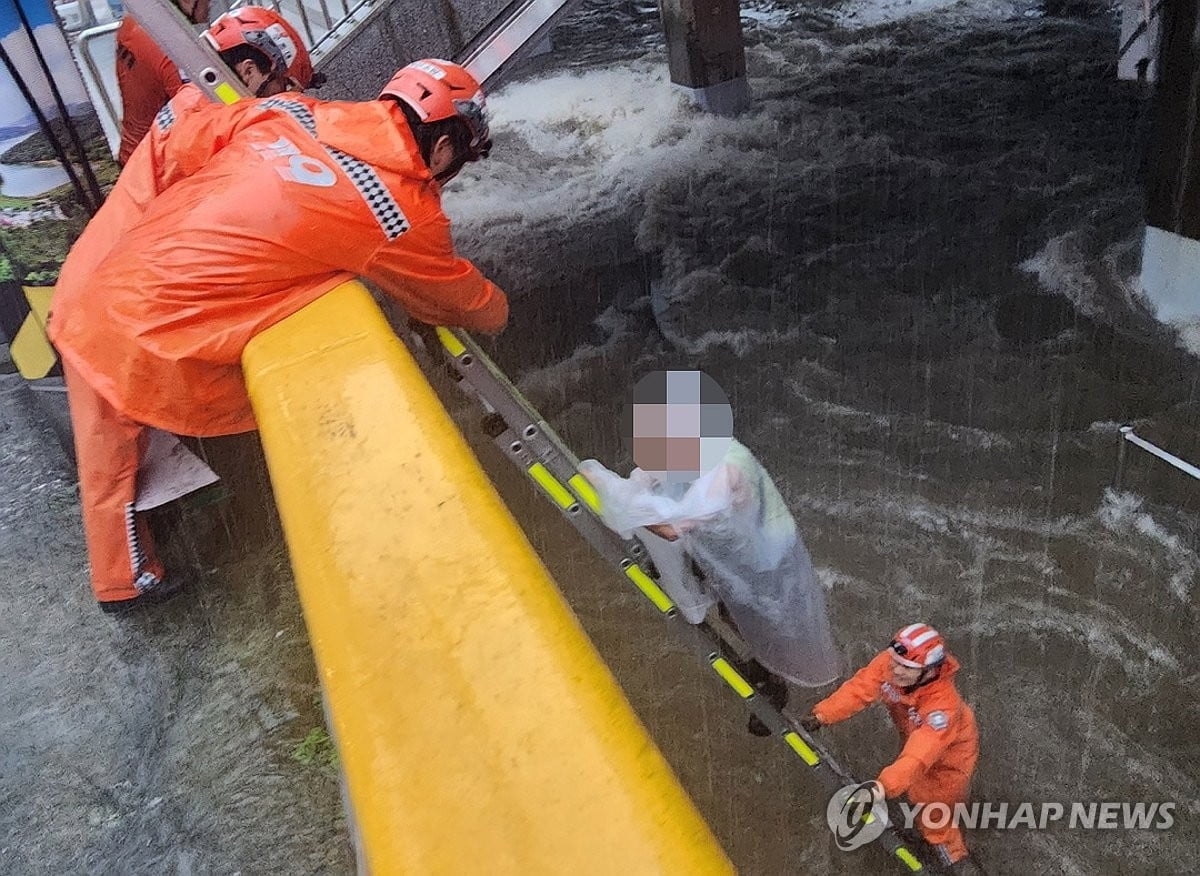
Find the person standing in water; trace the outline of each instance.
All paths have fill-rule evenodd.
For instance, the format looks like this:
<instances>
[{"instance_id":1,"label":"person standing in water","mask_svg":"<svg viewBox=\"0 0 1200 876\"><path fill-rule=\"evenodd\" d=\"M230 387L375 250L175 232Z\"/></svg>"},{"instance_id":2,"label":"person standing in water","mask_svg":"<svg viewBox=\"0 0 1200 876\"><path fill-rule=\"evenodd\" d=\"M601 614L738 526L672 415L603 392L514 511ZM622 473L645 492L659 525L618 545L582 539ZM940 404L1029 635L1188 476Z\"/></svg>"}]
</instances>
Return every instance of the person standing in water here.
<instances>
[{"instance_id":1,"label":"person standing in water","mask_svg":"<svg viewBox=\"0 0 1200 876\"><path fill-rule=\"evenodd\" d=\"M788 684L817 688L835 681L841 668L833 638L824 594L794 518L768 473L749 450L732 436L732 413L726 396L713 379L698 371L653 372L637 384L625 418L637 467L625 479L591 459L579 467L598 492L603 522L624 537L629 537L641 527L686 554L685 562L662 561L663 543L643 538L661 571L666 564L677 571L662 581L689 621L697 624L714 602L722 605L753 654L748 678L777 708L788 702ZM759 736L771 731L752 715L749 730Z\"/></svg>"}]
</instances>

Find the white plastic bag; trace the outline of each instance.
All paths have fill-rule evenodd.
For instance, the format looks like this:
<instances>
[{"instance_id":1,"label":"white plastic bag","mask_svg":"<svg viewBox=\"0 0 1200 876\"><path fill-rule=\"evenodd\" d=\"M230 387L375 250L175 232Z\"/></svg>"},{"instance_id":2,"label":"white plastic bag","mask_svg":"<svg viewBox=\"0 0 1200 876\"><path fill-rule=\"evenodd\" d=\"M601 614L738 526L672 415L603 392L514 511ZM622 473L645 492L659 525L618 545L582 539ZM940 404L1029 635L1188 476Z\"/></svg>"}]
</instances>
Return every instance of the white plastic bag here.
<instances>
[{"instance_id":1,"label":"white plastic bag","mask_svg":"<svg viewBox=\"0 0 1200 876\"><path fill-rule=\"evenodd\" d=\"M660 575L659 584L676 605L682 615L689 623L697 624L704 620L708 611L717 601L693 572L690 559L685 553L683 540L669 541L645 529L638 529L637 535L646 548Z\"/></svg>"},{"instance_id":2,"label":"white plastic bag","mask_svg":"<svg viewBox=\"0 0 1200 876\"><path fill-rule=\"evenodd\" d=\"M638 468L625 479L591 459L579 467L600 495L603 521L624 537L630 537L635 528L668 523L680 533L678 544L704 571L702 586L678 582L693 598L685 615L691 622L702 601L693 596L709 588L724 603L756 659L771 671L801 686L820 686L833 681L839 673L839 661L828 618L824 595L794 520L767 472L744 446L734 440L721 464L691 483L664 483Z\"/></svg>"}]
</instances>

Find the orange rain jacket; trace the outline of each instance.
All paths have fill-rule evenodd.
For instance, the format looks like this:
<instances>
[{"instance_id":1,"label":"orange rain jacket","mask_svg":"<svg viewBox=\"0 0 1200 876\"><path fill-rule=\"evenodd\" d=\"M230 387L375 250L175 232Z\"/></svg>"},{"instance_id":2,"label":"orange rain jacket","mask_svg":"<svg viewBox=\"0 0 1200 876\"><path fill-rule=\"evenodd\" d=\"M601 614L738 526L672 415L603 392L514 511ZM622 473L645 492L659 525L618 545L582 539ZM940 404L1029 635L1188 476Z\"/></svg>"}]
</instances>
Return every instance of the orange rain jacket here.
<instances>
[{"instance_id":1,"label":"orange rain jacket","mask_svg":"<svg viewBox=\"0 0 1200 876\"><path fill-rule=\"evenodd\" d=\"M216 112L220 107L211 102L196 85L184 85L158 114L148 133L126 161L117 182L98 212L79 237L61 271L54 298L55 306L70 306L68 289L80 293L95 294L86 281L129 229L139 222L150 201L177 181L198 169L211 155L211 150L226 144L211 136L200 123L173 123L185 120L194 112ZM183 130L183 136L172 138L172 131Z\"/></svg>"},{"instance_id":2,"label":"orange rain jacket","mask_svg":"<svg viewBox=\"0 0 1200 876\"><path fill-rule=\"evenodd\" d=\"M953 679L960 666L954 656L948 656L938 678L908 694L891 683L891 651L884 650L828 697L815 705L812 712L824 724L837 723L855 714L873 702L883 701L904 742L902 750L896 761L882 770L878 777L888 799L906 793L916 784L945 786L949 790L961 785L964 790L978 758L978 735L973 712L957 692Z\"/></svg>"},{"instance_id":3,"label":"orange rain jacket","mask_svg":"<svg viewBox=\"0 0 1200 876\"><path fill-rule=\"evenodd\" d=\"M455 253L437 185L421 158L402 114L391 102L325 103L301 95L289 94L189 113L167 142L160 171L164 178L183 177L146 206L144 215L107 253L108 235L81 236L63 268L49 323L51 338L74 370L121 413L135 421L177 433L204 436L235 433L256 428L241 375L240 354L251 337L288 316L353 275L364 275L398 300L416 320L484 331L498 331L508 319L505 294Z\"/></svg>"},{"instance_id":4,"label":"orange rain jacket","mask_svg":"<svg viewBox=\"0 0 1200 876\"><path fill-rule=\"evenodd\" d=\"M126 15L117 32L116 55L116 73L122 100L121 140L117 160L123 165L148 131L155 116L183 84L178 68L131 15Z\"/></svg>"}]
</instances>

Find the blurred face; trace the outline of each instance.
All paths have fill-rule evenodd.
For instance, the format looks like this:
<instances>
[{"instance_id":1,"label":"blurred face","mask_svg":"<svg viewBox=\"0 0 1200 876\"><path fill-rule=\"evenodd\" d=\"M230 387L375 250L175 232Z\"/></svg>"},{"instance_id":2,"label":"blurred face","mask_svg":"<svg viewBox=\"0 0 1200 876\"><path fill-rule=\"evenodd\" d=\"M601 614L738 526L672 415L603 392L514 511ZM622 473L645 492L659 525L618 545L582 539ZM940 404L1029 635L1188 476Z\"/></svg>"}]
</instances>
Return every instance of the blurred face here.
<instances>
[{"instance_id":1,"label":"blurred face","mask_svg":"<svg viewBox=\"0 0 1200 876\"><path fill-rule=\"evenodd\" d=\"M701 371L693 370L653 371L638 379L622 411L622 428L635 463L644 471L663 483L689 483L722 464L732 443L732 410L727 396L713 378Z\"/></svg>"},{"instance_id":2,"label":"blurred face","mask_svg":"<svg viewBox=\"0 0 1200 876\"><path fill-rule=\"evenodd\" d=\"M901 663L893 656L892 661L892 678L893 684L899 687L908 687L914 685L918 682L923 671L921 668L915 668L906 666Z\"/></svg>"}]
</instances>

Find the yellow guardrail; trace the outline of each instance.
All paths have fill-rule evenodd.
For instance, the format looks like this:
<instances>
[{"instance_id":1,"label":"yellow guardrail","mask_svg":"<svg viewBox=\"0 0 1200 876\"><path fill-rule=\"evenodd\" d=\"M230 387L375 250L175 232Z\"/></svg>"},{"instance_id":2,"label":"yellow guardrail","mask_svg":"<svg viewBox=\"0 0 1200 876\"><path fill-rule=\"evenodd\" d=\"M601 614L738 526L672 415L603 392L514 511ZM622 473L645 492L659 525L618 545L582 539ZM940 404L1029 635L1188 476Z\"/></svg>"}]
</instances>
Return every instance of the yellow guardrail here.
<instances>
[{"instance_id":1,"label":"yellow guardrail","mask_svg":"<svg viewBox=\"0 0 1200 876\"><path fill-rule=\"evenodd\" d=\"M362 286L351 281L253 339L243 361L338 749L367 864L372 873L731 873L732 867L651 740L419 369Z\"/></svg>"}]
</instances>

